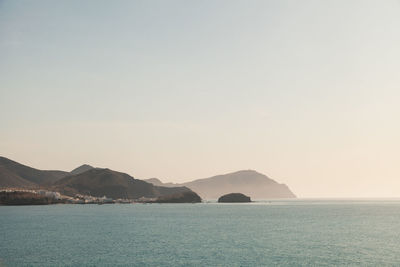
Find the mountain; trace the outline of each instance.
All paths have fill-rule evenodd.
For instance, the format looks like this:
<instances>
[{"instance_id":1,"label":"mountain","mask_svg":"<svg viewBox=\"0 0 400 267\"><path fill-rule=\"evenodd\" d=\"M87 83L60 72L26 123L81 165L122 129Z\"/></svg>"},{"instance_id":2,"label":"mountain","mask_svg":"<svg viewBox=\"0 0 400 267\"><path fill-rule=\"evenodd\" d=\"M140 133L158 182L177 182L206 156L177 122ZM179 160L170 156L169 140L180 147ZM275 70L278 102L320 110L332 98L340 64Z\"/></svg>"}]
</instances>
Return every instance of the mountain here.
<instances>
[{"instance_id":1,"label":"mountain","mask_svg":"<svg viewBox=\"0 0 400 267\"><path fill-rule=\"evenodd\" d=\"M48 185L68 175L68 172L49 170L40 170L33 168L29 167L4 157L0 157L0 187L22 187L29 188L33 187L38 186Z\"/></svg>"},{"instance_id":2,"label":"mountain","mask_svg":"<svg viewBox=\"0 0 400 267\"><path fill-rule=\"evenodd\" d=\"M95 168L91 166L86 164L84 164L80 166L71 171L70 173L75 175L78 174L85 172L89 170L93 169Z\"/></svg>"},{"instance_id":3,"label":"mountain","mask_svg":"<svg viewBox=\"0 0 400 267\"><path fill-rule=\"evenodd\" d=\"M167 185L162 182L162 181L157 178L150 178L148 179L144 179L144 181L145 181L152 184L156 186L165 186Z\"/></svg>"},{"instance_id":4,"label":"mountain","mask_svg":"<svg viewBox=\"0 0 400 267\"><path fill-rule=\"evenodd\" d=\"M108 169L94 168L92 166L85 164L77 168L70 172L46 170L40 170L26 166L11 160L4 157L0 157L0 187L7 187L28 188L32 189L40 187L58 191L67 195L73 195L79 193L100 197L105 196L113 198L127 198L134 199L142 197L153 198L185 192L191 192L191 190L185 187L169 187L157 186L138 179L135 179L127 174Z\"/></svg>"},{"instance_id":5,"label":"mountain","mask_svg":"<svg viewBox=\"0 0 400 267\"><path fill-rule=\"evenodd\" d=\"M191 191L191 190L185 187L160 187L132 177L127 174L107 169L94 168L82 173L65 177L55 182L52 188L55 190L67 195L81 194L99 197L105 196L116 199L121 198L136 199L141 197L152 198L184 192Z\"/></svg>"},{"instance_id":6,"label":"mountain","mask_svg":"<svg viewBox=\"0 0 400 267\"><path fill-rule=\"evenodd\" d=\"M184 186L189 188L200 195L204 199L217 199L223 195L235 192L240 192L251 197L253 199L287 198L294 198L296 197L287 185L278 183L265 175L252 170L242 170L237 172L214 176L209 178L200 179L185 183L179 184L172 184L175 186ZM160 184L164 186L168 186L172 183L164 184Z\"/></svg>"},{"instance_id":7,"label":"mountain","mask_svg":"<svg viewBox=\"0 0 400 267\"><path fill-rule=\"evenodd\" d=\"M79 167L70 172L50 170L39 170L16 162L4 157L0 157L0 187L36 188L41 187L51 188L66 194L90 194L93 196L105 196L113 198L137 198L144 197L153 198L192 190L198 194L204 199L217 199L223 195L234 192L240 192L249 196L253 199L284 198L294 198L296 197L285 184L280 184L266 176L253 170L245 170L227 174L214 176L209 178L195 180L190 182L180 184L168 183L163 183L157 178L148 179L147 182L132 177L127 174L106 169L95 168L86 164Z\"/></svg>"},{"instance_id":8,"label":"mountain","mask_svg":"<svg viewBox=\"0 0 400 267\"><path fill-rule=\"evenodd\" d=\"M177 187L181 186L180 184L170 183L164 183L160 180L157 178L151 178L147 179L144 179L144 181L145 181L152 184L157 186L170 187Z\"/></svg>"}]
</instances>

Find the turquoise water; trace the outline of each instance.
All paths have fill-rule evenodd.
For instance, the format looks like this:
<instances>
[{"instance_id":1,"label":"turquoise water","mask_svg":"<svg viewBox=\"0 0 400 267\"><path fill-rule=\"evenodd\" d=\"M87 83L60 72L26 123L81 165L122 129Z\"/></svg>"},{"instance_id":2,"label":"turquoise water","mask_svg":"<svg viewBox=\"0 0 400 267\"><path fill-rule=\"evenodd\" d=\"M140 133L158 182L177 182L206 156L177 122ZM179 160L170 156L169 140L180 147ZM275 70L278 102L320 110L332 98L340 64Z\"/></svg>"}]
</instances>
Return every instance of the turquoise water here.
<instances>
[{"instance_id":1,"label":"turquoise water","mask_svg":"<svg viewBox=\"0 0 400 267\"><path fill-rule=\"evenodd\" d=\"M372 201L323 201L297 200L244 204L160 204L24 206L18 207L0 206L0 266L259 266L341 266L345 265L378 266L400 266L400 200Z\"/></svg>"}]
</instances>

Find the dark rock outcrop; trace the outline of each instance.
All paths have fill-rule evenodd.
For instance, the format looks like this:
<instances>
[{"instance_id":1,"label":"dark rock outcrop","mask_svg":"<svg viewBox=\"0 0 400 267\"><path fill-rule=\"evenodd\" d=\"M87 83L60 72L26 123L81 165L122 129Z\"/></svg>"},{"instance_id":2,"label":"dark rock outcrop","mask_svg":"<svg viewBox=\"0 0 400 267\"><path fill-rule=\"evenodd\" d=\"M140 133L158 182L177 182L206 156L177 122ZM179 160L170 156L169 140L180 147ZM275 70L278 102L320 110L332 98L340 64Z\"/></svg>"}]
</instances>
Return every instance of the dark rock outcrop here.
<instances>
[{"instance_id":1,"label":"dark rock outcrop","mask_svg":"<svg viewBox=\"0 0 400 267\"><path fill-rule=\"evenodd\" d=\"M228 194L221 196L218 200L219 203L236 203L251 202L251 198L243 194L239 193L231 193L229 194Z\"/></svg>"},{"instance_id":2,"label":"dark rock outcrop","mask_svg":"<svg viewBox=\"0 0 400 267\"><path fill-rule=\"evenodd\" d=\"M199 195L192 191L188 191L190 192L185 192L177 193L170 195L158 197L155 201L151 201L151 203L199 203L202 201Z\"/></svg>"}]
</instances>

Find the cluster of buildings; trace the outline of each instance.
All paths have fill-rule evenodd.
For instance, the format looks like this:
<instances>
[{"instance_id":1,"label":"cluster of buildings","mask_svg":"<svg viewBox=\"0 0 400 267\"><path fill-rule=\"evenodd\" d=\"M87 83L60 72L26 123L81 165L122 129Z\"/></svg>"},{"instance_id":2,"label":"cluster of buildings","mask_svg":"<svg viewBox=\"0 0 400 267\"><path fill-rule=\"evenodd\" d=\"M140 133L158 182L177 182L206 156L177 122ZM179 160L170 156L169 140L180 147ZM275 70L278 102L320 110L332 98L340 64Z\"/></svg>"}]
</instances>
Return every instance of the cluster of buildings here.
<instances>
[{"instance_id":1,"label":"cluster of buildings","mask_svg":"<svg viewBox=\"0 0 400 267\"><path fill-rule=\"evenodd\" d=\"M41 189L36 190L32 189L10 188L0 189L0 192L8 193L25 192L35 194L47 198L54 200L57 203L81 204L108 204L119 203L123 204L134 203L134 201L129 199L117 199L115 200L111 198L105 196L101 197L96 197L88 195L76 194L74 197L63 195L57 192Z\"/></svg>"},{"instance_id":2,"label":"cluster of buildings","mask_svg":"<svg viewBox=\"0 0 400 267\"><path fill-rule=\"evenodd\" d=\"M106 196L100 197L93 197L93 196L77 194L74 198L70 199L76 204L110 204L115 203L113 199L111 198L107 198Z\"/></svg>"},{"instance_id":3,"label":"cluster of buildings","mask_svg":"<svg viewBox=\"0 0 400 267\"><path fill-rule=\"evenodd\" d=\"M40 195L50 198L58 200L59 200L63 199L61 198L61 194L58 192L49 191L45 190L39 190L35 192L38 193Z\"/></svg>"}]
</instances>

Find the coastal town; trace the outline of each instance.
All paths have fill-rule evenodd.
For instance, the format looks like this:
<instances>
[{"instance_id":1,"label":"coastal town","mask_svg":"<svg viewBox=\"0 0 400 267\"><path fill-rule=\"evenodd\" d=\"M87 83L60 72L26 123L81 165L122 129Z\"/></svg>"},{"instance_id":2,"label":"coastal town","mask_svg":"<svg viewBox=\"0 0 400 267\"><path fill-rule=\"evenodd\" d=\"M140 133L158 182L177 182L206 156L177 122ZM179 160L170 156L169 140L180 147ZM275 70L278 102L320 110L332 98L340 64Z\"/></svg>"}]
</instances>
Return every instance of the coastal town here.
<instances>
[{"instance_id":1,"label":"coastal town","mask_svg":"<svg viewBox=\"0 0 400 267\"><path fill-rule=\"evenodd\" d=\"M129 199L113 199L105 196L101 197L97 197L89 195L76 194L73 196L69 196L61 194L57 192L41 189L36 190L32 189L10 188L0 189L0 205L35 205L58 204L117 204L115 203L123 204L140 203L144 203L155 200L151 198L147 198L143 197L135 200Z\"/></svg>"}]
</instances>

